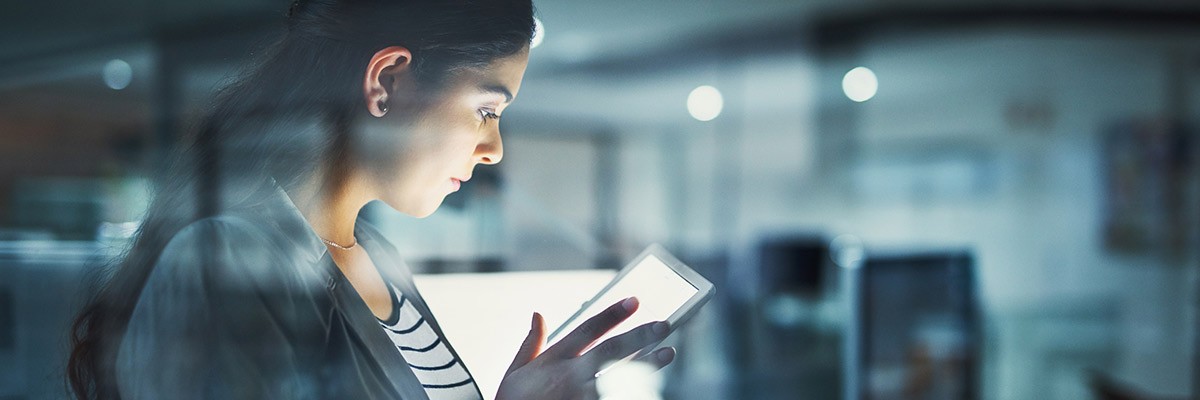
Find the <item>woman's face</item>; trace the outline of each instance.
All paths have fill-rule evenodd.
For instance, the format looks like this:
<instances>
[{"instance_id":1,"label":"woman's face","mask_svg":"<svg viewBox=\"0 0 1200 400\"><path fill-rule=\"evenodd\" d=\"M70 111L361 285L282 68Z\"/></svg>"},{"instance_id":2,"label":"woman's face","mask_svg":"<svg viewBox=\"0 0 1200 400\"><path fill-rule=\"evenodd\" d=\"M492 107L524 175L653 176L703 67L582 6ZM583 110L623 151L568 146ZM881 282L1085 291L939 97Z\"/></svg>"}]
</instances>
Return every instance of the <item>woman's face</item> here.
<instances>
[{"instance_id":1,"label":"woman's face","mask_svg":"<svg viewBox=\"0 0 1200 400\"><path fill-rule=\"evenodd\" d=\"M471 177L477 164L496 164L501 160L503 152L499 127L499 118L518 92L528 61L528 50L497 60L484 68L465 70L455 74L437 93L423 94L415 90L396 90L388 103L390 108L371 130L392 139L383 141L368 141L368 146L379 145L384 146L366 151L391 153L388 161L372 167L380 199L398 211L417 217L425 217L435 212L446 196L455 191ZM400 85L411 88L415 85Z\"/></svg>"}]
</instances>

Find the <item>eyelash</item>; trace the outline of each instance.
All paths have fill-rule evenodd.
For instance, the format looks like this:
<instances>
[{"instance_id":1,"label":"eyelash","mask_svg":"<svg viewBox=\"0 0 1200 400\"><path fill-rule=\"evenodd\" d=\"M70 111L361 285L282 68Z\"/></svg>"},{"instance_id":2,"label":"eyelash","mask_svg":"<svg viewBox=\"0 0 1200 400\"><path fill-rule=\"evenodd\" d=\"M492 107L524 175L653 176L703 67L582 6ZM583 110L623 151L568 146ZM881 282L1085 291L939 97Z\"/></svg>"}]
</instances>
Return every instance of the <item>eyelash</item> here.
<instances>
[{"instance_id":1,"label":"eyelash","mask_svg":"<svg viewBox=\"0 0 1200 400\"><path fill-rule=\"evenodd\" d=\"M497 120L501 117L499 115L485 109L482 109L478 111L480 111L481 117L485 120L491 119L493 120Z\"/></svg>"}]
</instances>

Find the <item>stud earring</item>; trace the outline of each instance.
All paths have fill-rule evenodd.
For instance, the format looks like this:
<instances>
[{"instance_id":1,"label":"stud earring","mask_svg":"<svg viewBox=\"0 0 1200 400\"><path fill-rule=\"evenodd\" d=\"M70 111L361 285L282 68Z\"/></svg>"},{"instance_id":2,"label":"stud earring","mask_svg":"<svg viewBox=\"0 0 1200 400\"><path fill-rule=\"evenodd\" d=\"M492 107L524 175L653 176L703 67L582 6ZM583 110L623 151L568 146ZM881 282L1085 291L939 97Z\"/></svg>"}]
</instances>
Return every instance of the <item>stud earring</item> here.
<instances>
[{"instance_id":1,"label":"stud earring","mask_svg":"<svg viewBox=\"0 0 1200 400\"><path fill-rule=\"evenodd\" d=\"M383 114L385 114L387 113L389 108L388 107L386 102L381 102L379 105L380 112Z\"/></svg>"}]
</instances>

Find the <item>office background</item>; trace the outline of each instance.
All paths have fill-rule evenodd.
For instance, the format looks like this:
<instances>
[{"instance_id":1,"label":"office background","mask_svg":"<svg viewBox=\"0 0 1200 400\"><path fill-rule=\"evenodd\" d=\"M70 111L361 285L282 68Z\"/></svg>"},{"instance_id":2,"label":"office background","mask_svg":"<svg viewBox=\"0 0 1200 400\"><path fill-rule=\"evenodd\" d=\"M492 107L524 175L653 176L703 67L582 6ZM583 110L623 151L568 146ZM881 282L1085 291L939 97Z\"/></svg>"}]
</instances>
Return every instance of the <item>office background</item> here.
<instances>
[{"instance_id":1,"label":"office background","mask_svg":"<svg viewBox=\"0 0 1200 400\"><path fill-rule=\"evenodd\" d=\"M742 1L535 1L543 29L518 100L504 115L504 163L485 168L430 219L414 220L377 205L365 211L394 241L417 271L453 290L444 278L520 272L532 277L618 267L650 243L660 243L718 284L720 295L677 340L681 359L662 373L661 397L679 399L912 398L957 399L1197 398L1196 310L1200 261L1200 137L1200 4L1177 1L829 1L762 0ZM0 400L62 398L67 323L87 290L90 269L119 253L144 209L163 155L237 69L279 33L288 1L259 0L52 2L5 2L0 13Z\"/></svg>"}]
</instances>

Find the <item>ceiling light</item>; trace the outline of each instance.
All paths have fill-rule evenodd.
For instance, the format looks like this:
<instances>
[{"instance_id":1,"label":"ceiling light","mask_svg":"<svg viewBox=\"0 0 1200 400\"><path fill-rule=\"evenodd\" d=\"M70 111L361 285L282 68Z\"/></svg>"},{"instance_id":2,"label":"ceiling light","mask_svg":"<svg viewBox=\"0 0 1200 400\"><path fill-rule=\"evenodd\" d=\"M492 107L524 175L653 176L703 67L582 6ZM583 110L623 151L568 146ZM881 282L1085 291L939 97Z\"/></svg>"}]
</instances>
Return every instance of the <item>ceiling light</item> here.
<instances>
[{"instance_id":1,"label":"ceiling light","mask_svg":"<svg viewBox=\"0 0 1200 400\"><path fill-rule=\"evenodd\" d=\"M687 99L687 108L690 115L694 118L700 121L710 121L719 116L723 108L723 99L721 93L714 87L705 85L695 88L689 95Z\"/></svg>"},{"instance_id":2,"label":"ceiling light","mask_svg":"<svg viewBox=\"0 0 1200 400\"><path fill-rule=\"evenodd\" d=\"M878 87L878 81L874 72L866 67L858 67L847 72L843 79L842 84L843 89L846 96L853 101L858 102L864 102L871 99L876 95Z\"/></svg>"}]
</instances>

